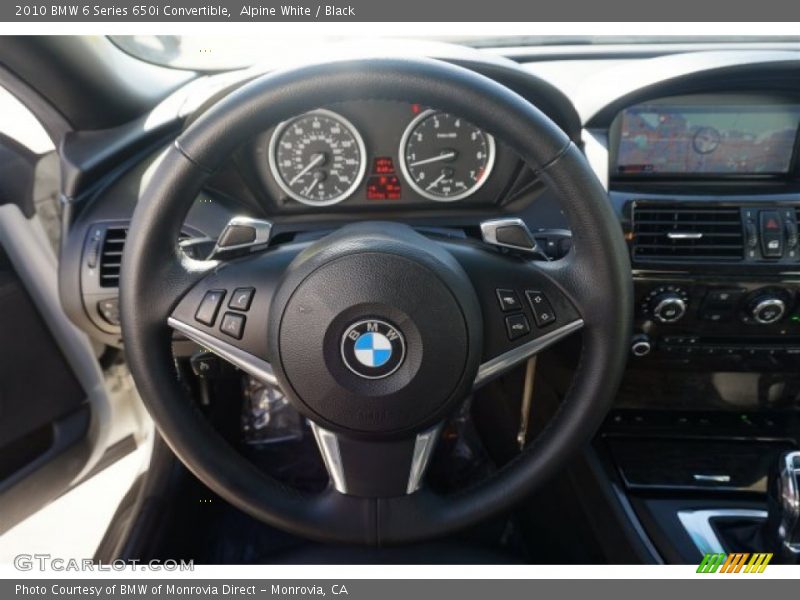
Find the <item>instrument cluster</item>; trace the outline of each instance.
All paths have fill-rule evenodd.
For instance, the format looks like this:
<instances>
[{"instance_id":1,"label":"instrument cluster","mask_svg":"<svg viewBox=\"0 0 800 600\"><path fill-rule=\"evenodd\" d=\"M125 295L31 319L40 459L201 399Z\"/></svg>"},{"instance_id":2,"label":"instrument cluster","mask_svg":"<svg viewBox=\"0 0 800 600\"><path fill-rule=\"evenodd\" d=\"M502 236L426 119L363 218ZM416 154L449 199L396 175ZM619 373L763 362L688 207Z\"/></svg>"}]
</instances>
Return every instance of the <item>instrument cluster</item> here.
<instances>
[{"instance_id":1,"label":"instrument cluster","mask_svg":"<svg viewBox=\"0 0 800 600\"><path fill-rule=\"evenodd\" d=\"M253 166L265 188L267 197L280 208L329 207L334 205L370 207L457 202L487 204L497 203L504 188L520 165L519 159L489 134L459 116L421 105L387 101L357 101L322 108L293 117L257 137L253 149Z\"/></svg>"}]
</instances>

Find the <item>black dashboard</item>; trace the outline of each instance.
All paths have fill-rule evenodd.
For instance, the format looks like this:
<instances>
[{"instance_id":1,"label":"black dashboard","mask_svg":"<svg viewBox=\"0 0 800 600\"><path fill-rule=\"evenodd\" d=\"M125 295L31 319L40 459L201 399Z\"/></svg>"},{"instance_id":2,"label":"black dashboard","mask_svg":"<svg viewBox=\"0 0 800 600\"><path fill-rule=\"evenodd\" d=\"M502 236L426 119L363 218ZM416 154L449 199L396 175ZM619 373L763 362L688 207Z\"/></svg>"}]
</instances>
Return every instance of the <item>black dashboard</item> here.
<instances>
[{"instance_id":1,"label":"black dashboard","mask_svg":"<svg viewBox=\"0 0 800 600\"><path fill-rule=\"evenodd\" d=\"M275 243L319 235L346 222L371 219L398 220L416 226L461 235L476 235L481 221L503 214L525 217L541 242L556 254L567 251L563 241L569 234L557 203L541 180L501 141L460 118L420 104L384 101L351 101L297 115L267 131L254 131L251 140L238 149L222 167L212 174L187 216L180 244L191 257L205 258L229 220L236 216L270 219ZM173 141L177 134L219 98L260 73L244 72L213 77L188 85L165 104L191 107L170 114L162 107L119 129L73 134L61 148L64 177L65 234L62 240L60 287L63 304L74 321L81 324L90 336L107 345L122 347L118 309L118 279L127 226L142 187L146 185L162 150ZM512 61L461 51L447 59L499 80L541 108L579 143L580 130L575 109L558 88L528 73Z\"/></svg>"},{"instance_id":2,"label":"black dashboard","mask_svg":"<svg viewBox=\"0 0 800 600\"><path fill-rule=\"evenodd\" d=\"M703 54L634 61L613 77L626 82L629 92L609 91L609 80L595 86L590 102L568 96L524 66L488 58L451 59L505 83L542 108L583 147L600 180L605 182L630 248L638 301L634 355L640 362L665 360L685 366L694 353L733 369L781 369L789 366L800 343L798 306L800 163L797 159L800 85L784 56L748 67L732 54L726 66ZM521 217L554 255L565 252L569 226L550 190L503 143L459 118L419 104L382 101L355 101L296 116L270 130L256 133L210 180L187 218L182 245L199 256L207 252L230 218L237 215L271 219L278 241L315 234L351 220L383 218L474 235L481 220L503 214ZM245 74L236 81L187 92L196 108L147 131L110 131L115 143L98 136L65 144L69 228L64 240L62 290L65 305L93 336L106 343L121 344L116 312L116 284L126 224L160 150L206 106L253 75ZM124 159L92 178L92 168L103 160L81 161L94 149L114 147ZM667 61L672 77L653 82L652 62ZM754 350L749 346L757 338L766 350Z\"/></svg>"}]
</instances>

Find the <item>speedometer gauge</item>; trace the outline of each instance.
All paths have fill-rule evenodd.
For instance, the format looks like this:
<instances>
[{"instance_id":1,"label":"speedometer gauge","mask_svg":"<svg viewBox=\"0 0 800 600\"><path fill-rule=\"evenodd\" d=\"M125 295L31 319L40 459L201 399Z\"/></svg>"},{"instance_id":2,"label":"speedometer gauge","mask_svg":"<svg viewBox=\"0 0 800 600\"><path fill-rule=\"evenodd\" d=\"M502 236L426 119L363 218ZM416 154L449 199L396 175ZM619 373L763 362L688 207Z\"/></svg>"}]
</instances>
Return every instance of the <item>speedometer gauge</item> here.
<instances>
[{"instance_id":1,"label":"speedometer gauge","mask_svg":"<svg viewBox=\"0 0 800 600\"><path fill-rule=\"evenodd\" d=\"M272 173L282 190L290 197L302 203L317 206L331 205L340 202L352 194L363 180L366 166L366 152L363 140L353 125L342 116L327 110L315 110L278 125L270 141L269 160Z\"/></svg>"},{"instance_id":2,"label":"speedometer gauge","mask_svg":"<svg viewBox=\"0 0 800 600\"><path fill-rule=\"evenodd\" d=\"M399 150L401 169L410 186L423 197L437 201L455 201L468 197L477 191L487 180L493 167L495 155L495 145L493 137L457 116L433 110L421 112L409 125L402 138Z\"/></svg>"}]
</instances>

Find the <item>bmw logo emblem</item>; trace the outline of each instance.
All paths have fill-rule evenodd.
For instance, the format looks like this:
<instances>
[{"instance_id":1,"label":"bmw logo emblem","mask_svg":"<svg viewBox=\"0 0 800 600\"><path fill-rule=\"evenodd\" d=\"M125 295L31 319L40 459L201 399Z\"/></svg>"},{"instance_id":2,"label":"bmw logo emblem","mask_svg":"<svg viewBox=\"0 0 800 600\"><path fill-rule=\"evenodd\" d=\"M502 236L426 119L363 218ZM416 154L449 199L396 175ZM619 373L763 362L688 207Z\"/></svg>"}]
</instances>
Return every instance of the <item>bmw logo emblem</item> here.
<instances>
[{"instance_id":1,"label":"bmw logo emblem","mask_svg":"<svg viewBox=\"0 0 800 600\"><path fill-rule=\"evenodd\" d=\"M385 377L395 372L403 362L405 355L405 342L403 336L397 328L382 320L369 319L353 323L345 332L342 339L342 355L345 365L354 373L364 378L371 379L377 379Z\"/></svg>"}]
</instances>

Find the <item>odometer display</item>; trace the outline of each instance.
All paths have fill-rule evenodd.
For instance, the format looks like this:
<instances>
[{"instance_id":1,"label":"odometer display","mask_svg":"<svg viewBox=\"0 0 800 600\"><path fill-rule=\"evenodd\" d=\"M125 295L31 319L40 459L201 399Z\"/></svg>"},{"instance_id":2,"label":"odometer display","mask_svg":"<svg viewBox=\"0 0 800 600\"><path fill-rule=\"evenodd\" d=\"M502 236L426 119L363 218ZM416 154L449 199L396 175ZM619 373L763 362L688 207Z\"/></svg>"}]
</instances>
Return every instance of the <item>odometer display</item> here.
<instances>
[{"instance_id":1,"label":"odometer display","mask_svg":"<svg viewBox=\"0 0 800 600\"><path fill-rule=\"evenodd\" d=\"M488 178L494 163L495 147L493 137L458 116L433 110L428 110L418 115L408 126L402 138L399 152L402 171L410 186L421 195L434 201L453 201L465 198L476 192Z\"/></svg>"},{"instance_id":2,"label":"odometer display","mask_svg":"<svg viewBox=\"0 0 800 600\"><path fill-rule=\"evenodd\" d=\"M323 206L338 203L351 195L363 180L366 164L366 153L363 140L353 125L342 116L327 110L317 110L297 117L278 126L270 141L269 159L272 172L282 190L290 197L302 203L317 206Z\"/></svg>"}]
</instances>

